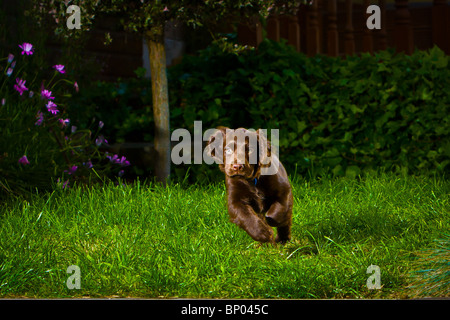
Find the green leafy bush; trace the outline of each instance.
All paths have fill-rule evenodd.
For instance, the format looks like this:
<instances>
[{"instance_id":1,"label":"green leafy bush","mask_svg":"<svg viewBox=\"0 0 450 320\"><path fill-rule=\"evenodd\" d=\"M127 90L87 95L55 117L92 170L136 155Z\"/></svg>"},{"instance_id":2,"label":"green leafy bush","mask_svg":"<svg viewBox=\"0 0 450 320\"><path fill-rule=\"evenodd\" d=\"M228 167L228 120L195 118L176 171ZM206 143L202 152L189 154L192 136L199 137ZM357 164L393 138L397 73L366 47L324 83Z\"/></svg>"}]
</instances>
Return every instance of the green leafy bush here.
<instances>
[{"instance_id":1,"label":"green leafy bush","mask_svg":"<svg viewBox=\"0 0 450 320\"><path fill-rule=\"evenodd\" d=\"M238 52L226 52L213 45L196 56L186 57L181 64L170 70L170 92L172 129L177 127L192 128L194 120L203 120L203 129L220 126L280 129L280 151L283 163L303 174L343 176L355 177L365 170L383 169L411 173L422 172L437 173L448 172L450 160L450 95L450 70L449 57L436 47L428 51L417 51L411 56L387 51L343 58L333 58L319 55L311 58L297 52L285 43L266 40L257 49Z\"/></svg>"},{"instance_id":2,"label":"green leafy bush","mask_svg":"<svg viewBox=\"0 0 450 320\"><path fill-rule=\"evenodd\" d=\"M418 51L410 56L398 54L391 50L379 52L374 55L365 54L343 58L334 58L323 56L307 57L283 42L264 41L257 49L237 47L221 39L195 56L185 56L182 63L168 70L170 102L171 130L185 128L193 132L194 121L201 119L203 130L219 126L279 129L281 159L290 171L312 176L342 176L355 177L365 171L379 169L407 173L448 173L450 161L450 98L448 92L450 85L450 70L449 57L436 47L428 51ZM70 114L81 113L72 117L83 129L93 118L105 121L104 132L111 142L153 142L154 128L151 101L150 82L141 75L136 79L119 80L115 83L99 82L81 91L79 96L70 101ZM173 176L183 179L189 168L193 181L214 179L216 175L209 165L179 165L172 168Z\"/></svg>"},{"instance_id":3,"label":"green leafy bush","mask_svg":"<svg viewBox=\"0 0 450 320\"><path fill-rule=\"evenodd\" d=\"M105 124L103 131L105 135L110 143L133 142L148 142L153 141L153 134L154 130L152 106L151 83L149 79L145 79L141 76L137 79L129 79L125 80L119 79L115 82L97 81L80 91L80 94L71 99L69 109L74 122L81 128L86 128L90 126L95 119L101 119Z\"/></svg>"}]
</instances>

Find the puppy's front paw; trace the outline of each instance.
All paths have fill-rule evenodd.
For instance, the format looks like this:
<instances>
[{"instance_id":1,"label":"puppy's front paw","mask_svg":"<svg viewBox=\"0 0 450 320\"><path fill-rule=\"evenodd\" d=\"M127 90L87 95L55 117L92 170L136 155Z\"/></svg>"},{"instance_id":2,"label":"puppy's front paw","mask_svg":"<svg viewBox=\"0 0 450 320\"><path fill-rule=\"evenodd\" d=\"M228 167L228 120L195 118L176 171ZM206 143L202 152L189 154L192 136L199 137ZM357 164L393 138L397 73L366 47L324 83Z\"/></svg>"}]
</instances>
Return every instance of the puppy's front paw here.
<instances>
[{"instance_id":1,"label":"puppy's front paw","mask_svg":"<svg viewBox=\"0 0 450 320\"><path fill-rule=\"evenodd\" d=\"M269 243L274 243L274 233L271 227L270 227L265 223L261 220L259 220L258 227L256 231L252 236L253 239L262 243L271 242Z\"/></svg>"}]
</instances>

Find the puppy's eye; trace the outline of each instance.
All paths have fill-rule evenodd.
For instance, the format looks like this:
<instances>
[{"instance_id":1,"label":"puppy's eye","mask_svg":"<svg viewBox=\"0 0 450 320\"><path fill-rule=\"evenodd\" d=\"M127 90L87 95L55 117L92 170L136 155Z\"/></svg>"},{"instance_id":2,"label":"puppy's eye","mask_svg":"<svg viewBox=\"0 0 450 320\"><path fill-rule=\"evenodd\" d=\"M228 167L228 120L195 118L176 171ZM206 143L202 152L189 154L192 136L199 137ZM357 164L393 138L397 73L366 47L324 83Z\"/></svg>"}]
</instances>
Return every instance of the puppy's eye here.
<instances>
[{"instance_id":1,"label":"puppy's eye","mask_svg":"<svg viewBox=\"0 0 450 320\"><path fill-rule=\"evenodd\" d=\"M232 149L227 147L226 149L225 147L225 154L227 155L231 155L233 153Z\"/></svg>"}]
</instances>

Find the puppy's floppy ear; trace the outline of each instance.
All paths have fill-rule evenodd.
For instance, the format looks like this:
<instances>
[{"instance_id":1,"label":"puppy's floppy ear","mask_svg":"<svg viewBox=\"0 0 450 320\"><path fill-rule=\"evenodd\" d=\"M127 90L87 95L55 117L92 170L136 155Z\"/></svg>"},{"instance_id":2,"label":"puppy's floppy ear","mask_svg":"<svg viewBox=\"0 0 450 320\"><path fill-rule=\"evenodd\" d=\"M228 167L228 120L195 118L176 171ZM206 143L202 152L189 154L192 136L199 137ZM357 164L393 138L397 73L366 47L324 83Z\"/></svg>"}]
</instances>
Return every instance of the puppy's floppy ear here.
<instances>
[{"instance_id":1,"label":"puppy's floppy ear","mask_svg":"<svg viewBox=\"0 0 450 320\"><path fill-rule=\"evenodd\" d=\"M227 127L220 126L215 129L210 129L211 131L208 141L205 148L205 155L213 159L218 164L223 164L223 150L225 137L226 133ZM213 161L210 163L205 159L205 163L211 164ZM205 134L206 136L206 131Z\"/></svg>"},{"instance_id":2,"label":"puppy's floppy ear","mask_svg":"<svg viewBox=\"0 0 450 320\"><path fill-rule=\"evenodd\" d=\"M258 162L259 166L266 166L270 165L271 155L271 144L266 135L266 130L260 129L257 130L258 142Z\"/></svg>"},{"instance_id":3,"label":"puppy's floppy ear","mask_svg":"<svg viewBox=\"0 0 450 320\"><path fill-rule=\"evenodd\" d=\"M259 144L258 142L259 150L259 167L261 168L260 173L262 175L272 175L277 174L278 170L280 166L280 162L278 158L279 140L278 129L271 130L271 137L274 144L273 144L267 139L266 130L264 129L259 129L258 132Z\"/></svg>"}]
</instances>

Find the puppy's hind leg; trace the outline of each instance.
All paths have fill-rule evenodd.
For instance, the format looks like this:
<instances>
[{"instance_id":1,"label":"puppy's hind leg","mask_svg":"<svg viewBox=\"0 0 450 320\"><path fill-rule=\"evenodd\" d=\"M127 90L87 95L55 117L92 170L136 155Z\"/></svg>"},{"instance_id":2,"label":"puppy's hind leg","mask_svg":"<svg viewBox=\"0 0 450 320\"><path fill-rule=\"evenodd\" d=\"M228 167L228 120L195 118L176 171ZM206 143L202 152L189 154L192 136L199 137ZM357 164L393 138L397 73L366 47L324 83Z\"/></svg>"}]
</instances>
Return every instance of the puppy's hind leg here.
<instances>
[{"instance_id":1,"label":"puppy's hind leg","mask_svg":"<svg viewBox=\"0 0 450 320\"><path fill-rule=\"evenodd\" d=\"M277 227L277 234L275 242L284 244L284 243L288 242L291 238L292 211L293 210L289 207L284 206L279 203L274 203L270 208L266 214L265 219L269 225L273 227Z\"/></svg>"},{"instance_id":2,"label":"puppy's hind leg","mask_svg":"<svg viewBox=\"0 0 450 320\"><path fill-rule=\"evenodd\" d=\"M291 226L289 225L285 226L279 227L277 229L277 235L274 242L284 244L289 241L291 240Z\"/></svg>"}]
</instances>

